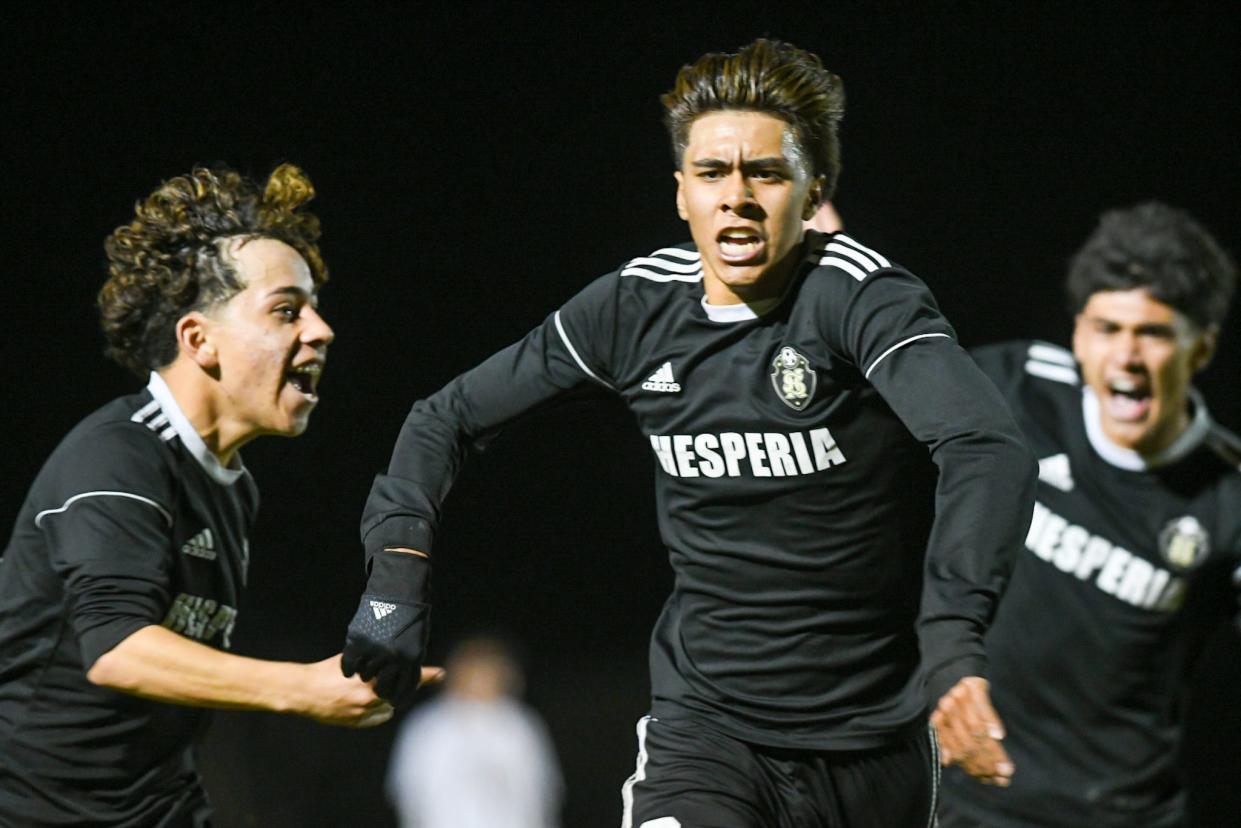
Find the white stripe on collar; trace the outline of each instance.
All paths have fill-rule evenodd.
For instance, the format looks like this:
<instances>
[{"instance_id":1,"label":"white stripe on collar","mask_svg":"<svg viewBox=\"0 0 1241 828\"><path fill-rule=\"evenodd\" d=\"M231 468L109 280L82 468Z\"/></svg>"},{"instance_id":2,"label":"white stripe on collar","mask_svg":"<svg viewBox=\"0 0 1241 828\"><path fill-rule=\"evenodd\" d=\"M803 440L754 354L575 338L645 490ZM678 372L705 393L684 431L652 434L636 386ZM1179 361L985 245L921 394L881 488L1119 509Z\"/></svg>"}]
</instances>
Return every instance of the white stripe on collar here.
<instances>
[{"instance_id":1,"label":"white stripe on collar","mask_svg":"<svg viewBox=\"0 0 1241 828\"><path fill-rule=\"evenodd\" d=\"M1145 471L1154 469L1178 460L1187 455L1203 441L1211 426L1211 419L1202 396L1193 388L1189 388L1189 396L1194 412L1189 426L1171 445L1153 456L1145 457L1137 452L1117 445L1104 434L1100 422L1100 402L1089 385L1083 385L1082 400L1082 409L1088 439L1096 453L1111 465L1130 471Z\"/></svg>"},{"instance_id":2,"label":"white stripe on collar","mask_svg":"<svg viewBox=\"0 0 1241 828\"><path fill-rule=\"evenodd\" d=\"M719 323L734 323L756 319L774 310L783 300L787 293L787 289L785 294L751 303L742 302L728 305L716 305L708 303L705 293L701 300L702 306L707 316L711 321Z\"/></svg>"},{"instance_id":3,"label":"white stripe on collar","mask_svg":"<svg viewBox=\"0 0 1241 828\"><path fill-rule=\"evenodd\" d=\"M182 442L206 473L217 482L224 485L232 485L246 472L239 453L234 455L232 467L225 467L208 448L203 440L191 424L163 379L155 372L151 372L147 389L158 403Z\"/></svg>"}]
</instances>

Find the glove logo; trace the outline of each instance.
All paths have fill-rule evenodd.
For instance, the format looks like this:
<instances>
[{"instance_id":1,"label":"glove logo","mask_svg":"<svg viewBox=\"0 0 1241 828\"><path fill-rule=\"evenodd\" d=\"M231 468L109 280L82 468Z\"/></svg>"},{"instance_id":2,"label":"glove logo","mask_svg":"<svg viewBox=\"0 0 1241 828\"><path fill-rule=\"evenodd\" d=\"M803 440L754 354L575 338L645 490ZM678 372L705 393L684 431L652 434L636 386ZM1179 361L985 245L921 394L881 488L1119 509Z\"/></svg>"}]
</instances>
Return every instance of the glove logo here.
<instances>
[{"instance_id":1,"label":"glove logo","mask_svg":"<svg viewBox=\"0 0 1241 828\"><path fill-rule=\"evenodd\" d=\"M396 610L397 605L392 603L371 600L369 604L376 620L382 619Z\"/></svg>"}]
</instances>

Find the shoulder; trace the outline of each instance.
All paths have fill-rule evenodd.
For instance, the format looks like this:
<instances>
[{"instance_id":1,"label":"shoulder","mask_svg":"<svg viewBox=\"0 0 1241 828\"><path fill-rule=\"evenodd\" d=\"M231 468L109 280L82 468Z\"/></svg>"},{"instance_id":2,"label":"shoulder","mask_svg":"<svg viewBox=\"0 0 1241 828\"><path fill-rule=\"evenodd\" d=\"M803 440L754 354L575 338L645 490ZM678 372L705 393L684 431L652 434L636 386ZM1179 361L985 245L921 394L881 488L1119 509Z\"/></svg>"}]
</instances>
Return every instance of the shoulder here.
<instances>
[{"instance_id":1,"label":"shoulder","mask_svg":"<svg viewBox=\"0 0 1241 828\"><path fill-rule=\"evenodd\" d=\"M808 231L802 249L803 267L809 267L799 292L821 303L824 313L848 315L855 310L865 314L876 306L902 306L908 302L935 307L935 301L928 286L911 272L884 254L844 233L827 235Z\"/></svg>"},{"instance_id":2,"label":"shoulder","mask_svg":"<svg viewBox=\"0 0 1241 828\"><path fill-rule=\"evenodd\" d=\"M1234 471L1241 473L1241 437L1213 421L1204 438L1203 445L1222 462Z\"/></svg>"},{"instance_id":3,"label":"shoulder","mask_svg":"<svg viewBox=\"0 0 1241 828\"><path fill-rule=\"evenodd\" d=\"M679 246L663 247L646 254L627 260L616 272L621 282L636 287L655 285L674 286L680 284L701 284L703 276L700 254L691 242Z\"/></svg>"},{"instance_id":4,"label":"shoulder","mask_svg":"<svg viewBox=\"0 0 1241 828\"><path fill-rule=\"evenodd\" d=\"M170 455L164 445L175 439L176 433L154 400L146 392L114 400L85 418L69 432L53 454L53 459L65 459L80 467L101 463L140 461L144 459L166 461Z\"/></svg>"},{"instance_id":5,"label":"shoulder","mask_svg":"<svg viewBox=\"0 0 1241 828\"><path fill-rule=\"evenodd\" d=\"M678 246L660 248L649 253L626 260L618 267L595 279L575 295L562 309L574 313L602 313L619 306L643 308L660 306L671 295L683 293L700 293L703 275L700 254L691 243Z\"/></svg>"},{"instance_id":6,"label":"shoulder","mask_svg":"<svg viewBox=\"0 0 1241 828\"><path fill-rule=\"evenodd\" d=\"M147 393L116 399L85 418L67 434L48 459L44 469L60 470L62 479L101 483L106 481L139 480L156 485L172 472L173 460L168 444L175 436L166 419L161 422L150 415L160 413L157 405Z\"/></svg>"},{"instance_id":7,"label":"shoulder","mask_svg":"<svg viewBox=\"0 0 1241 828\"><path fill-rule=\"evenodd\" d=\"M998 384L1029 384L1032 388L1059 394L1064 388L1077 388L1080 382L1075 359L1070 351L1052 343L1035 340L1017 340L986 345L970 349L970 354L978 365Z\"/></svg>"},{"instance_id":8,"label":"shoulder","mask_svg":"<svg viewBox=\"0 0 1241 828\"><path fill-rule=\"evenodd\" d=\"M172 454L160 435L134 418L149 394L117 399L88 416L69 432L48 458L31 489L29 501L38 515L61 512L80 500L99 497L124 498L153 505L170 521L170 507L176 476Z\"/></svg>"},{"instance_id":9,"label":"shoulder","mask_svg":"<svg viewBox=\"0 0 1241 828\"><path fill-rule=\"evenodd\" d=\"M883 254L842 232L826 234L811 231L806 234L804 246L806 258L821 274L823 278L838 279L846 285L863 283L872 275L885 270L891 270L913 276Z\"/></svg>"}]
</instances>

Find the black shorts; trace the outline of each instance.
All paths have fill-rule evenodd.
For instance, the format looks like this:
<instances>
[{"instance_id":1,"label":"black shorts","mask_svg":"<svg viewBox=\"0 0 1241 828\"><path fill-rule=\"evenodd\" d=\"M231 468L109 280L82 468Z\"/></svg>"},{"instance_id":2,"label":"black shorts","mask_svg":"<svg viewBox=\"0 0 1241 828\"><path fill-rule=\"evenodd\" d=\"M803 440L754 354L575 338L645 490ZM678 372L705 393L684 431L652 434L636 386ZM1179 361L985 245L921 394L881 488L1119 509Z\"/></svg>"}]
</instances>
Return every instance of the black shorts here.
<instances>
[{"instance_id":1,"label":"black shorts","mask_svg":"<svg viewBox=\"0 0 1241 828\"><path fill-rule=\"evenodd\" d=\"M870 750L848 751L794 750L753 745L713 731L696 722L646 717L637 726L639 752L635 772L623 786L623 828L928 828L934 826L939 780L938 747L931 727L894 744Z\"/></svg>"}]
</instances>

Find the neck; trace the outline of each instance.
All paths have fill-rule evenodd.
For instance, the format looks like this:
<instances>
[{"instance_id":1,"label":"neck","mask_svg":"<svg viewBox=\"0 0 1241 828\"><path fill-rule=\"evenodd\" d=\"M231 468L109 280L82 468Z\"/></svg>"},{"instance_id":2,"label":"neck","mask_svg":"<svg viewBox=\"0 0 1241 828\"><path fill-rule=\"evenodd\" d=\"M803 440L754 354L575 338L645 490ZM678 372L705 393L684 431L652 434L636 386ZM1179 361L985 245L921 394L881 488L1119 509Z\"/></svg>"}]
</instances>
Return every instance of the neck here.
<instances>
[{"instance_id":1,"label":"neck","mask_svg":"<svg viewBox=\"0 0 1241 828\"><path fill-rule=\"evenodd\" d=\"M1145 459L1149 460L1161 454L1177 441L1190 425L1190 416L1186 403L1178 412L1177 416L1163 428L1151 434L1149 439L1135 444L1132 449Z\"/></svg>"},{"instance_id":2,"label":"neck","mask_svg":"<svg viewBox=\"0 0 1241 828\"><path fill-rule=\"evenodd\" d=\"M219 387L210 374L191 361L179 357L174 363L159 372L182 411L209 450L225 468L229 467L239 449L255 435L247 435L220 413L222 408L218 399Z\"/></svg>"}]
</instances>

